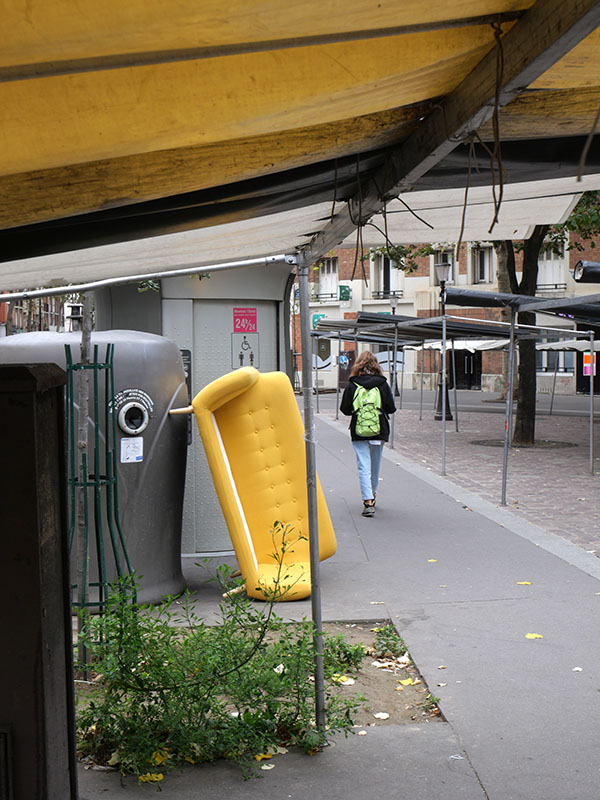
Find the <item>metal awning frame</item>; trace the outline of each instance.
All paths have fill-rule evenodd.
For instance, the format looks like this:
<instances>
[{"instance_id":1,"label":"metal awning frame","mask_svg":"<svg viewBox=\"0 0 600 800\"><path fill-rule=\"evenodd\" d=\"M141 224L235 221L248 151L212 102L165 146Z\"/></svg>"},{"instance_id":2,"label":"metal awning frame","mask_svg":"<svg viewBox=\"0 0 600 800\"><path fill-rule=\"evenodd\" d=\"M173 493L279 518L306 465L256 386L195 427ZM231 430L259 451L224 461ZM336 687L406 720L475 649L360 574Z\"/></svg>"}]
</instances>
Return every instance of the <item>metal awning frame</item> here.
<instances>
[{"instance_id":1,"label":"metal awning frame","mask_svg":"<svg viewBox=\"0 0 600 800\"><path fill-rule=\"evenodd\" d=\"M517 324L516 317L521 304L528 311L539 304L529 298L518 302L519 295L508 295L495 298L497 306L510 307L511 319L510 323L500 321L486 322L479 319L452 315L424 318L408 318L403 316L387 315L384 322L379 315L361 312L355 320L335 320L323 318L318 321L316 330L311 331L311 337L337 339L341 341L367 341L378 343L393 344L393 370L390 378L392 385L396 386L396 364L398 340L402 339L402 351L409 344L408 337L413 338L410 344L413 348L416 340L421 342L420 409L420 420L423 415L423 396L424 384L423 361L425 343L440 341L440 337L431 335L439 327L441 331L441 349L445 353L449 340L452 346L452 359L456 431L459 431L458 399L456 385L455 340L472 338L499 338L499 331L505 332L509 329L508 353L509 357L509 383L505 411L505 428L502 476L501 505L506 507L506 497L508 473L508 454L511 440L514 405L514 384L515 344L517 340L546 338L549 334L567 339L581 338L590 340L589 353L595 352L594 331L580 332L557 327ZM590 418L589 455L590 473L594 473L593 421L594 411L593 368L590 373ZM442 475L446 475L446 414L442 413ZM468 305L475 305L476 297L487 293L460 290ZM336 416L338 420L340 381L338 361ZM442 370L441 389L444 398L446 391L446 371ZM540 301L544 312L551 313L548 302ZM588 302L594 299L600 302L600 294L583 298ZM394 428L392 424L390 447L394 447ZM481 298L485 303L490 304L490 296ZM454 294L451 302L458 302ZM560 301L555 301L553 305L561 305ZM317 387L317 413L318 409L318 391Z\"/></svg>"}]
</instances>

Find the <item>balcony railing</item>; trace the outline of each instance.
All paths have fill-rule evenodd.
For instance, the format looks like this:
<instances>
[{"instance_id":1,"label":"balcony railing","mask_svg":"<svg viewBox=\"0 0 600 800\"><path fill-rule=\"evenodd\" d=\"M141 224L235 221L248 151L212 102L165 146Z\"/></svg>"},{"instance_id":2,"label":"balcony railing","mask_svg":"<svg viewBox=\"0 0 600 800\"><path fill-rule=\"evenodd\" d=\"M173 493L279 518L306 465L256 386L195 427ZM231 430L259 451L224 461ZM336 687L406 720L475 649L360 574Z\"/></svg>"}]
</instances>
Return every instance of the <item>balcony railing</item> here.
<instances>
[{"instance_id":1,"label":"balcony railing","mask_svg":"<svg viewBox=\"0 0 600 800\"><path fill-rule=\"evenodd\" d=\"M403 298L403 290L376 290L371 292L372 299L381 300L392 298Z\"/></svg>"},{"instance_id":2,"label":"balcony railing","mask_svg":"<svg viewBox=\"0 0 600 800\"><path fill-rule=\"evenodd\" d=\"M554 294L556 293L565 292L567 288L567 283L545 283L543 284L537 284L536 289L536 293L545 293Z\"/></svg>"}]
</instances>

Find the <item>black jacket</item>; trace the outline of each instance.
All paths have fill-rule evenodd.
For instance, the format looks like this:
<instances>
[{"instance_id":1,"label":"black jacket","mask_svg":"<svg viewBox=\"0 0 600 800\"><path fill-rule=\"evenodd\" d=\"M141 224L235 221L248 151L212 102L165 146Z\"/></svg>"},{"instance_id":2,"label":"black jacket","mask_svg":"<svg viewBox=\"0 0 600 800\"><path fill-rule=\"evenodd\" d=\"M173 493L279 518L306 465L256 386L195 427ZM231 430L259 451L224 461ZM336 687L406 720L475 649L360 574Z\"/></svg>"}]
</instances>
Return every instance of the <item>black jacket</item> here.
<instances>
[{"instance_id":1,"label":"black jacket","mask_svg":"<svg viewBox=\"0 0 600 800\"><path fill-rule=\"evenodd\" d=\"M375 440L388 441L390 429L388 415L396 411L393 395L386 379L383 375L364 374L359 376L351 377L343 395L340 407L340 411L347 416L351 416L350 425L351 436L352 440ZM380 429L380 434L376 436L362 437L358 436L355 431L356 421L356 415L353 409L353 400L357 384L369 389L378 386L381 396Z\"/></svg>"}]
</instances>

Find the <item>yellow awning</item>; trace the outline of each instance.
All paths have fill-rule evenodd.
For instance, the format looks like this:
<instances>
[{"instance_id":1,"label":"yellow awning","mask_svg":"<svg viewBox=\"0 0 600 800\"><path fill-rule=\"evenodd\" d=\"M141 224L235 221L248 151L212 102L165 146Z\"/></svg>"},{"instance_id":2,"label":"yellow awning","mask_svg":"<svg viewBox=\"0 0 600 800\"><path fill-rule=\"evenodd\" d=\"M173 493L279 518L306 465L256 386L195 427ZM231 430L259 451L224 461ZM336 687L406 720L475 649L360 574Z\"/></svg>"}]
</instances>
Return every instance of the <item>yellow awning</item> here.
<instances>
[{"instance_id":1,"label":"yellow awning","mask_svg":"<svg viewBox=\"0 0 600 800\"><path fill-rule=\"evenodd\" d=\"M575 175L583 138L590 132L600 103L600 3L589 0L443 0L375 4L361 0L296 3L237 1L225 5L206 0L142 1L2 0L0 44L0 241L6 261L97 245L234 224L297 208L344 202L338 220L323 220L289 238L291 248L322 232L309 249L313 256L349 235L355 221L378 211L384 200L406 190L458 188L466 181L467 163L462 156L473 133L488 141L494 137L490 117L496 96L500 112L500 136L512 159L507 181L529 180L518 168L521 141L544 140L530 165L539 163L540 177ZM600 173L600 155L592 147L587 161L587 174ZM547 143L569 143L569 160Z\"/></svg>"}]
</instances>

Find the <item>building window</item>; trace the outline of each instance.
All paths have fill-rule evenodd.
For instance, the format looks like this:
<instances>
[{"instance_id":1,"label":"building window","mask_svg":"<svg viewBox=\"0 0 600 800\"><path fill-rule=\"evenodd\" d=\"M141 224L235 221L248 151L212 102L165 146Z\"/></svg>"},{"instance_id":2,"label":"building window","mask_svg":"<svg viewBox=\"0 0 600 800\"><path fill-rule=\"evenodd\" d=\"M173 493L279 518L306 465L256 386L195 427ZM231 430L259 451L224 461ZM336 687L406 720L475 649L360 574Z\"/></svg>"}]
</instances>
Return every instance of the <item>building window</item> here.
<instances>
[{"instance_id":1,"label":"building window","mask_svg":"<svg viewBox=\"0 0 600 800\"><path fill-rule=\"evenodd\" d=\"M543 245L538 256L538 263L541 263L551 261L560 261L565 258L566 248L566 241L564 240L552 243L547 242Z\"/></svg>"},{"instance_id":2,"label":"building window","mask_svg":"<svg viewBox=\"0 0 600 800\"><path fill-rule=\"evenodd\" d=\"M568 260L566 257L566 241L551 244L547 243L541 248L538 258L538 274L536 291L543 293L562 292L566 290L567 285Z\"/></svg>"},{"instance_id":3,"label":"building window","mask_svg":"<svg viewBox=\"0 0 600 800\"><path fill-rule=\"evenodd\" d=\"M371 264L372 275L371 280L372 284L371 289L372 299L383 299L389 297L391 284L391 266L389 257L382 254L377 254L374 258Z\"/></svg>"},{"instance_id":4,"label":"building window","mask_svg":"<svg viewBox=\"0 0 600 800\"><path fill-rule=\"evenodd\" d=\"M432 258L431 265L433 276L433 286L439 286L439 283L434 266L439 263L446 262L450 263L450 271L447 283L452 284L456 282L456 273L457 267L453 249L442 249L434 251Z\"/></svg>"},{"instance_id":5,"label":"building window","mask_svg":"<svg viewBox=\"0 0 600 800\"><path fill-rule=\"evenodd\" d=\"M372 258L371 265L371 295L372 299L388 299L391 297L402 297L403 291L399 286L403 275L402 271L392 266L389 257L383 254L377 254Z\"/></svg>"},{"instance_id":6,"label":"building window","mask_svg":"<svg viewBox=\"0 0 600 800\"><path fill-rule=\"evenodd\" d=\"M472 249L471 253L473 272L473 283L493 283L493 247L477 247Z\"/></svg>"},{"instance_id":7,"label":"building window","mask_svg":"<svg viewBox=\"0 0 600 800\"><path fill-rule=\"evenodd\" d=\"M328 301L337 300L338 282L338 259L334 257L322 259L319 263L319 282L317 298L320 301Z\"/></svg>"},{"instance_id":8,"label":"building window","mask_svg":"<svg viewBox=\"0 0 600 800\"><path fill-rule=\"evenodd\" d=\"M546 373L563 372L574 372L575 366L575 353L571 351L551 350L536 350L536 367L538 372ZM543 340L547 342L559 341L555 338L550 338Z\"/></svg>"}]
</instances>

